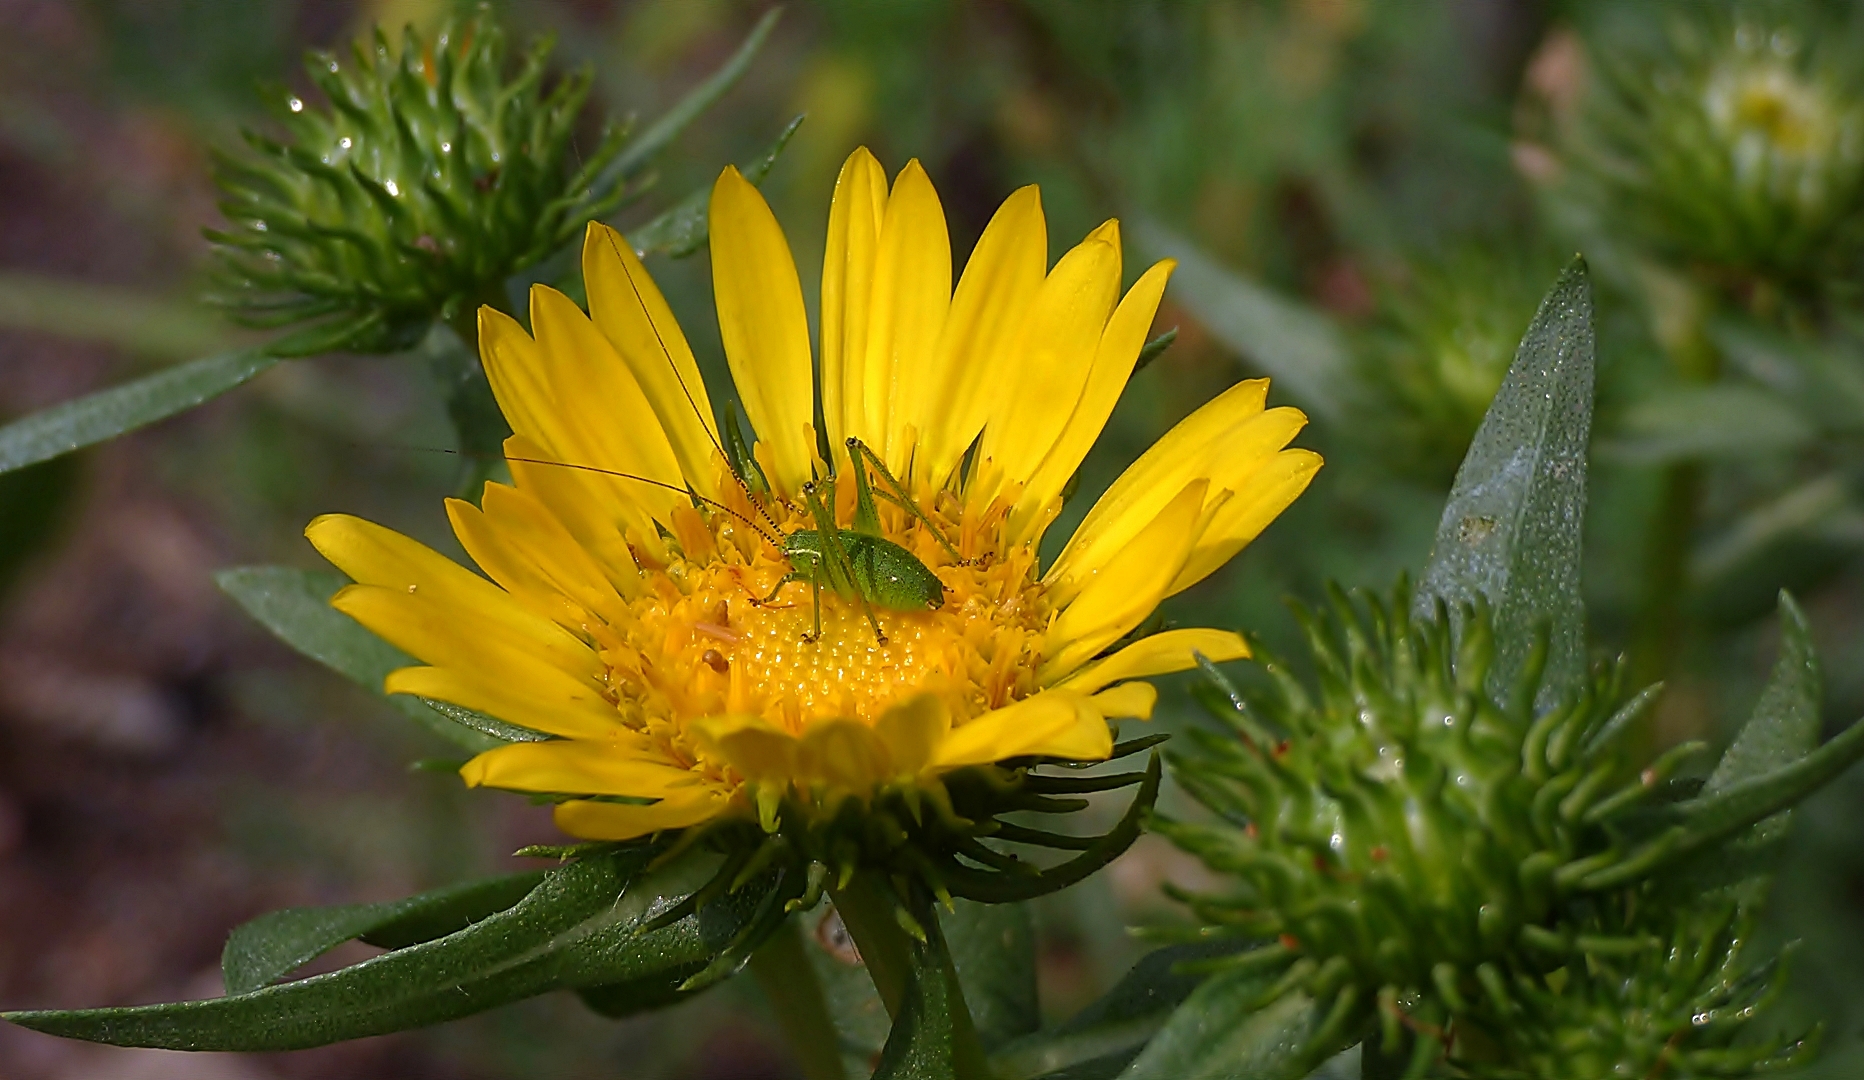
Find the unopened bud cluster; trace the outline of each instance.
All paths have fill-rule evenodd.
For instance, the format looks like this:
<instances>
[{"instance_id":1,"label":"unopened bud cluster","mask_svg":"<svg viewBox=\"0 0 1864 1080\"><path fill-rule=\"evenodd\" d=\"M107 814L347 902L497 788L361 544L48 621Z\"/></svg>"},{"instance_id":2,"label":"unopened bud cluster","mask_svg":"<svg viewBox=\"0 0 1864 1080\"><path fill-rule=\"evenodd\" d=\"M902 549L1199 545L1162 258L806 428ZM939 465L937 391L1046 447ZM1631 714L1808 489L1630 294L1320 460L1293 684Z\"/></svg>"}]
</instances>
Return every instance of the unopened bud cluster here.
<instances>
[{"instance_id":1,"label":"unopened bud cluster","mask_svg":"<svg viewBox=\"0 0 1864 1080\"><path fill-rule=\"evenodd\" d=\"M346 58L318 52L307 60L310 79L325 100L320 104L283 89L276 92L282 140L247 132L251 155L222 155L217 164L227 228L208 232L220 258L216 297L244 322L270 327L323 319L356 323L352 350L386 350L405 346L432 322L496 297L506 278L572 241L587 220L613 210L623 190L605 176L621 149L622 133L613 129L591 148L573 145L575 121L592 83L586 70L544 87L549 42L534 46L508 80L506 37L493 20L485 17L448 24L429 41L410 28L397 49L381 31Z\"/></svg>"},{"instance_id":2,"label":"unopened bud cluster","mask_svg":"<svg viewBox=\"0 0 1864 1080\"><path fill-rule=\"evenodd\" d=\"M1629 765L1622 745L1654 694L1624 698L1619 670L1606 670L1554 708L1537 711L1541 660L1532 658L1505 702L1485 690L1494 646L1486 611L1466 611L1459 638L1440 606L1436 620L1413 620L1404 586L1389 600L1336 597L1331 611L1301 615L1318 684L1310 689L1270 658L1270 689L1247 697L1216 681L1205 702L1229 730L1192 732L1193 752L1173 757L1177 778L1216 818L1214 822L1160 821L1159 829L1234 884L1215 895L1181 895L1204 924L1193 936L1239 939L1250 947L1216 966L1279 973L1263 998L1304 991L1330 1013L1311 1050L1317 1059L1369 1034L1384 1051L1412 1056L1410 1075L1421 1076L1444 1060L1517 1064L1525 1055L1587 1052L1591 1077L1644 1076L1614 1070L1655 1047L1670 1055L1722 1047L1724 1030L1695 1024L1681 1003L1714 1001L1737 951L1719 923L1704 931L1647 907L1639 919L1604 917L1665 864L1666 846L1637 839L1636 816L1671 796L1671 775L1702 746L1678 747L1641 772ZM1539 1077L1475 1066L1471 1075ZM1496 1054L1498 1040L1520 1042L1519 1053ZM1717 1013L1732 1024L1751 1012Z\"/></svg>"}]
</instances>

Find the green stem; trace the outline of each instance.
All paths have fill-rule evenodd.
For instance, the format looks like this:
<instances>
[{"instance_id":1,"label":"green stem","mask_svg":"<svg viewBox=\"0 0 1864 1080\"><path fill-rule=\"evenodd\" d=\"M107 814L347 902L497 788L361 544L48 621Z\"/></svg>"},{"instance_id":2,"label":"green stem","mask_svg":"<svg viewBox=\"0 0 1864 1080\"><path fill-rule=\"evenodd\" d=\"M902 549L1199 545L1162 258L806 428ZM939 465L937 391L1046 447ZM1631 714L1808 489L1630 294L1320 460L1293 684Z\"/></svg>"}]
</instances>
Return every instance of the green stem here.
<instances>
[{"instance_id":1,"label":"green stem","mask_svg":"<svg viewBox=\"0 0 1864 1080\"><path fill-rule=\"evenodd\" d=\"M975 1028L933 905L930 900L904 905L885 878L868 870L856 873L845 888L830 888L832 899L892 1020L897 1023L916 967L923 969L930 961L938 966L937 977L945 983L952 1025L953 1080L992 1080L987 1058ZM900 925L894 910L906 905L929 937L925 944L916 943Z\"/></svg>"},{"instance_id":2,"label":"green stem","mask_svg":"<svg viewBox=\"0 0 1864 1080\"><path fill-rule=\"evenodd\" d=\"M819 982L805 952L797 921L791 918L751 956L750 967L789 1042L806 1080L846 1080L840 1049L840 1040Z\"/></svg>"},{"instance_id":3,"label":"green stem","mask_svg":"<svg viewBox=\"0 0 1864 1080\"><path fill-rule=\"evenodd\" d=\"M831 898L890 1017L896 1020L902 1005L912 966L911 940L895 919L894 908L897 902L891 889L879 875L864 871L855 874L845 888L830 888Z\"/></svg>"}]
</instances>

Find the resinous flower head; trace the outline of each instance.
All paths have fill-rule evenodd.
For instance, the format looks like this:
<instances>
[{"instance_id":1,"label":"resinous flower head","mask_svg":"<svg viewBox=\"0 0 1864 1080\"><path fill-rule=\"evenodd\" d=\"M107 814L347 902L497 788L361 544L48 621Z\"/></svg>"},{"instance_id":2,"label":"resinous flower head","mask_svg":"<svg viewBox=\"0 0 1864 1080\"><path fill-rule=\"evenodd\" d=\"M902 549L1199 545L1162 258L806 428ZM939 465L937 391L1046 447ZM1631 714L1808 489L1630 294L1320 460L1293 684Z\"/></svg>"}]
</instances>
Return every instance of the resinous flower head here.
<instances>
[{"instance_id":1,"label":"resinous flower head","mask_svg":"<svg viewBox=\"0 0 1864 1080\"><path fill-rule=\"evenodd\" d=\"M1587 917L1578 941L1580 957L1551 973L1495 972L1470 999L1458 1022L1480 1031L1482 1038L1464 1040L1463 1053L1451 1055L1459 1075L1475 1080L1644 1080L1655 1077L1738 1080L1807 1064L1816 1048L1816 1037L1792 1037L1769 1029L1765 1013L1785 987L1781 960L1755 965L1744 955L1754 929L1752 917L1735 904L1663 895L1648 887L1608 897Z\"/></svg>"},{"instance_id":2,"label":"resinous flower head","mask_svg":"<svg viewBox=\"0 0 1864 1080\"><path fill-rule=\"evenodd\" d=\"M1701 745L1681 746L1641 773L1629 768L1617 746L1653 695L1642 694L1621 707L1615 671L1543 714L1534 709L1545 650L1529 663L1509 702L1494 701L1484 688L1493 649L1486 612L1470 612L1459 644L1453 644L1447 618L1414 623L1403 586L1389 603L1368 596L1361 610L1340 594L1330 615L1302 616L1320 685L1313 695L1271 660L1275 691L1255 701L1213 691L1209 702L1230 733L1192 732L1196 752L1172 761L1183 786L1221 819L1215 824L1162 821L1158 829L1235 882L1233 893L1185 897L1211 934L1271 942L1235 963L1287 967L1282 989L1301 988L1337 1008L1340 1023L1370 1017L1376 1003L1425 1025L1445 1023L1495 970L1550 971L1566 964L1582 947L1561 916L1571 898L1634 884L1654 868L1653 848L1621 843L1613 826L1662 791L1669 774Z\"/></svg>"},{"instance_id":3,"label":"resinous flower head","mask_svg":"<svg viewBox=\"0 0 1864 1080\"><path fill-rule=\"evenodd\" d=\"M708 823L759 822L770 831L799 816L831 817L890 792L907 792L902 821L943 813L953 772L1042 759L1097 761L1112 753L1109 719L1149 716L1156 692L1140 678L1247 653L1231 631L1176 629L1116 647L1167 597L1199 581L1237 553L1304 489L1321 462L1312 452L1283 449L1306 420L1293 408L1265 409L1266 382L1241 382L1179 424L1107 490L1050 566L1035 555L1070 480L1109 417L1143 345L1172 264L1151 266L1122 298L1119 228L1109 221L1051 266L1037 189L1016 191L990 221L954 290L944 214L925 171L912 162L891 183L871 154L857 150L835 187L823 273L819 401L800 281L782 229L757 190L728 168L710 197L710 239L717 317L735 388L757 442L743 454L731 423L721 432L686 338L623 236L591 225L582 262L590 311L545 286L532 290L531 331L492 309L480 309L483 363L514 436L505 446L514 484L487 484L481 504L448 502L454 532L485 578L394 532L349 516L320 517L307 531L316 548L355 580L333 603L424 663L391 675L388 690L455 703L550 736L485 752L463 769L468 783L558 796L557 823L576 837L616 841Z\"/></svg>"},{"instance_id":4,"label":"resinous flower head","mask_svg":"<svg viewBox=\"0 0 1864 1080\"><path fill-rule=\"evenodd\" d=\"M601 178L621 148L623 132L613 129L585 155L572 144L575 120L592 84L587 70L561 79L547 93L543 88L549 41L535 45L509 80L505 34L488 15L447 24L429 41L409 28L398 50L381 31L346 58L316 52L307 59L309 78L327 100L322 106L283 89L276 91L276 117L286 136L282 142L248 131L253 156L222 155L217 162L227 229L207 231L220 259L217 298L244 322L271 327L315 319L350 320L359 326L348 347L364 352L407 347L434 318L469 312L513 274L572 241L584 222L612 211L625 191Z\"/></svg>"},{"instance_id":5,"label":"resinous flower head","mask_svg":"<svg viewBox=\"0 0 1864 1080\"><path fill-rule=\"evenodd\" d=\"M1678 5L1664 49L1602 56L1606 84L1588 114L1577 162L1606 222L1652 244L1660 254L1728 275L1755 275L1788 285L1806 286L1832 274L1854 277L1864 248L1864 100L1855 76L1857 57L1840 53L1855 38L1791 6Z\"/></svg>"}]
</instances>

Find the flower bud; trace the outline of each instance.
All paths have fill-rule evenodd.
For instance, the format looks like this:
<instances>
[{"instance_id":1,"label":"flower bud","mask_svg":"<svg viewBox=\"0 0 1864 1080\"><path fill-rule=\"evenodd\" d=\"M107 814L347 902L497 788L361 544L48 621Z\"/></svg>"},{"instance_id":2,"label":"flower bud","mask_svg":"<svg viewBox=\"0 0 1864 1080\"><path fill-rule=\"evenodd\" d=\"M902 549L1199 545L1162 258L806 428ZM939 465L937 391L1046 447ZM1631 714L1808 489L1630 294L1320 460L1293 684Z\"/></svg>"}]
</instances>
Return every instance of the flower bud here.
<instances>
[{"instance_id":1,"label":"flower bud","mask_svg":"<svg viewBox=\"0 0 1864 1080\"><path fill-rule=\"evenodd\" d=\"M410 27L397 50L380 30L347 58L316 52L306 61L310 79L326 100L321 105L284 90L276 92L282 139L246 132L252 155L220 155L217 163L227 229L207 231L219 257L216 298L242 323L272 327L322 319L355 324L348 348L385 352L412 344L435 318L459 318L487 299L501 300L504 279L573 240L588 220L613 210L624 190L603 176L620 150L623 132L611 129L585 158L572 144L573 125L592 83L586 69L544 88L548 41L531 48L514 77L507 79L506 37L484 12L445 26L429 41Z\"/></svg>"}]
</instances>

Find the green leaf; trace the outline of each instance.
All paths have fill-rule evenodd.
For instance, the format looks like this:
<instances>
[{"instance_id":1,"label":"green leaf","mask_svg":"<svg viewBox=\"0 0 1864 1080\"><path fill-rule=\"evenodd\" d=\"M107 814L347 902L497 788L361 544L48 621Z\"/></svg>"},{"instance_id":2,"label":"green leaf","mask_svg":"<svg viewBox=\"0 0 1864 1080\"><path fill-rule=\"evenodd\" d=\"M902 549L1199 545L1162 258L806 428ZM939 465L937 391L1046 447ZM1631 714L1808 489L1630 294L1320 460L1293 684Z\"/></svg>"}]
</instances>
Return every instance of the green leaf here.
<instances>
[{"instance_id":1,"label":"green leaf","mask_svg":"<svg viewBox=\"0 0 1864 1080\"><path fill-rule=\"evenodd\" d=\"M594 184L595 190L603 190L622 179L639 173L657 153L672 143L687 126L717 101L743 75L779 20L782 8L773 6L759 21L734 54L719 68L628 144L607 172Z\"/></svg>"},{"instance_id":2,"label":"green leaf","mask_svg":"<svg viewBox=\"0 0 1864 1080\"><path fill-rule=\"evenodd\" d=\"M1249 280L1202 253L1191 241L1146 217L1135 217L1129 227L1136 243L1154 257L1170 257L1179 261L1172 280L1173 299L1190 310L1213 336L1275 382L1275 389L1288 394L1323 419L1339 419L1345 410L1342 388L1351 385L1348 347L1338 325L1320 311Z\"/></svg>"},{"instance_id":3,"label":"green leaf","mask_svg":"<svg viewBox=\"0 0 1864 1080\"><path fill-rule=\"evenodd\" d=\"M227 568L214 575L218 585L260 623L293 648L380 695L388 673L416 662L328 604L330 598L349 581L338 573L271 566ZM386 695L388 702L427 730L474 754L512 741L541 741L544 735L455 706L428 702L406 695Z\"/></svg>"},{"instance_id":4,"label":"green leaf","mask_svg":"<svg viewBox=\"0 0 1864 1080\"><path fill-rule=\"evenodd\" d=\"M1822 677L1806 617L1789 593L1781 591L1779 605L1782 634L1779 656L1754 710L1705 783L1698 797L1714 797L1748 781L1798 762L1817 746L1821 727ZM1699 896L1711 891L1730 890L1743 901L1756 902L1763 898L1780 846L1790 828L1790 809L1756 823L1718 849L1704 854L1679 877L1685 895Z\"/></svg>"},{"instance_id":5,"label":"green leaf","mask_svg":"<svg viewBox=\"0 0 1864 1080\"><path fill-rule=\"evenodd\" d=\"M629 242L639 256L662 252L674 258L683 258L697 251L708 239L708 216L711 185L707 184L650 221L627 234ZM754 185L760 185L805 118L800 115L791 120L763 156L742 170L745 178Z\"/></svg>"},{"instance_id":6,"label":"green leaf","mask_svg":"<svg viewBox=\"0 0 1864 1080\"><path fill-rule=\"evenodd\" d=\"M1300 992L1290 992L1258 1009L1258 1000L1276 976L1239 970L1214 976L1192 994L1131 1064L1118 1077L1127 1080L1303 1080L1338 1046L1324 1052L1312 1044L1324 1026L1327 1010Z\"/></svg>"},{"instance_id":7,"label":"green leaf","mask_svg":"<svg viewBox=\"0 0 1864 1080\"><path fill-rule=\"evenodd\" d=\"M1168 946L1144 956L1110 991L1057 1028L1020 1038L994 1051L991 1061L993 1073L1002 1080L1033 1080L1067 1070L1068 1075L1115 1075L1134 1058L1177 1008L1203 981L1204 976L1178 972L1177 966L1187 961L1206 960L1232 951L1236 946L1222 944Z\"/></svg>"},{"instance_id":8,"label":"green leaf","mask_svg":"<svg viewBox=\"0 0 1864 1080\"><path fill-rule=\"evenodd\" d=\"M1811 442L1819 433L1798 411L1772 394L1754 387L1726 383L1673 387L1649 395L1627 411L1609 447L1613 457L1640 464L1662 464L1702 458L1742 458L1794 450Z\"/></svg>"},{"instance_id":9,"label":"green leaf","mask_svg":"<svg viewBox=\"0 0 1864 1080\"><path fill-rule=\"evenodd\" d=\"M393 951L333 972L223 998L160 1005L3 1014L8 1021L49 1034L117 1045L200 1051L275 1051L299 1049L429 1025L559 989L605 988L611 1005L650 1008L674 999L687 979L706 968L749 924L766 897L751 889L722 897L668 926L642 933L643 925L701 885L715 868L694 857L649 874L641 873L653 851L639 848L591 856L549 873L515 906L438 939Z\"/></svg>"},{"instance_id":10,"label":"green leaf","mask_svg":"<svg viewBox=\"0 0 1864 1080\"><path fill-rule=\"evenodd\" d=\"M247 349L223 353L177 365L139 379L53 406L0 427L0 472L10 471L113 438L194 407L240 385L277 363L280 357L264 349Z\"/></svg>"},{"instance_id":11,"label":"green leaf","mask_svg":"<svg viewBox=\"0 0 1864 1080\"><path fill-rule=\"evenodd\" d=\"M1548 633L1546 668L1538 700L1543 707L1580 683L1585 674L1585 616L1580 591L1580 554L1586 498L1587 450L1593 402L1595 340L1590 282L1584 260L1575 258L1543 300L1457 474L1415 602L1419 618L1432 618L1439 598L1453 611L1484 598L1493 612L1495 654L1487 685L1499 700L1507 700L1539 633Z\"/></svg>"},{"instance_id":12,"label":"green leaf","mask_svg":"<svg viewBox=\"0 0 1864 1080\"><path fill-rule=\"evenodd\" d=\"M222 953L223 982L228 996L252 992L279 980L298 967L346 941L359 938L384 948L400 948L445 936L487 916L514 906L542 880L545 872L539 871L459 884L397 901L329 907L283 909L269 912L233 930Z\"/></svg>"},{"instance_id":13,"label":"green leaf","mask_svg":"<svg viewBox=\"0 0 1864 1080\"><path fill-rule=\"evenodd\" d=\"M1037 993L1035 928L1031 914L1026 904L982 904L955 900L953 909L940 917L960 983L980 1040L987 1050L1036 1030L1041 1022Z\"/></svg>"}]
</instances>

